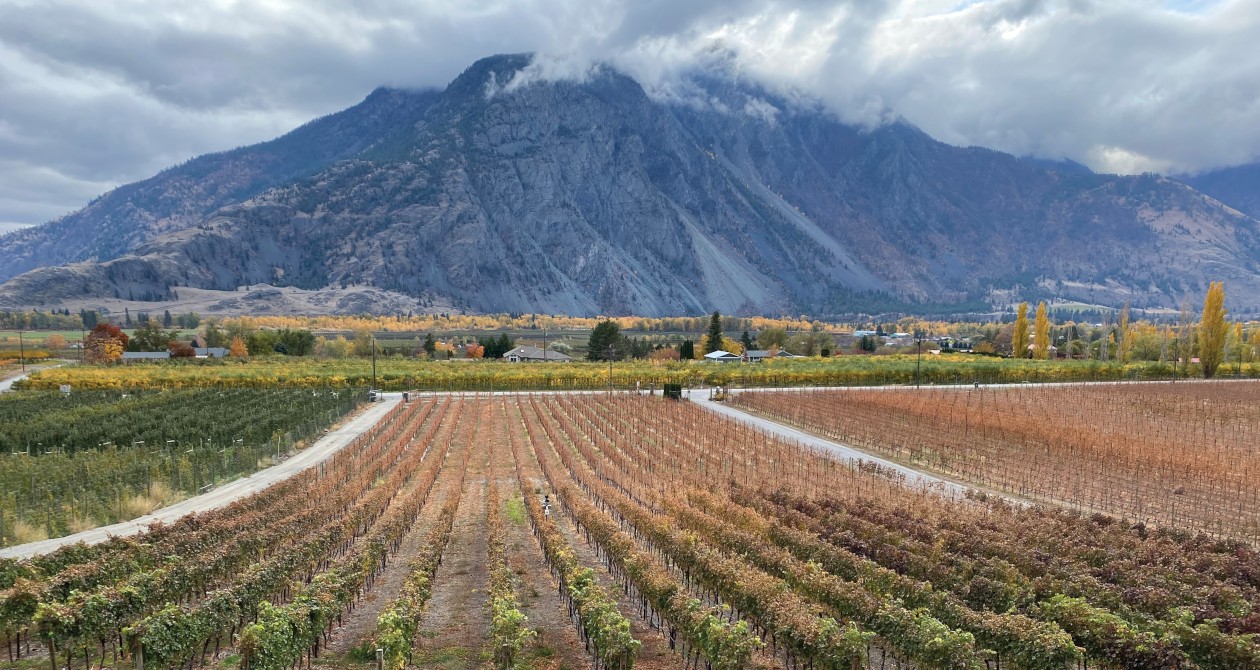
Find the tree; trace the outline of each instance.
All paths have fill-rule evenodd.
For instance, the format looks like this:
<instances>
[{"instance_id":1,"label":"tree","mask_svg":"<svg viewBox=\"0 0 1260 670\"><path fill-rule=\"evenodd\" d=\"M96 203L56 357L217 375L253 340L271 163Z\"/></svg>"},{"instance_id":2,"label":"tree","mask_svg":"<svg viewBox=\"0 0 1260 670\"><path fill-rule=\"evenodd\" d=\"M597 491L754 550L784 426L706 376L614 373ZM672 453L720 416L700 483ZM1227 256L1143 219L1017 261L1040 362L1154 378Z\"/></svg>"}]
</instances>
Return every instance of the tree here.
<instances>
[{"instance_id":1,"label":"tree","mask_svg":"<svg viewBox=\"0 0 1260 670\"><path fill-rule=\"evenodd\" d=\"M1200 323L1199 344L1199 356L1204 378L1212 378L1223 360L1225 343L1230 324L1225 320L1227 311L1224 307L1224 282L1211 282L1205 300L1203 312Z\"/></svg>"},{"instance_id":2,"label":"tree","mask_svg":"<svg viewBox=\"0 0 1260 670\"><path fill-rule=\"evenodd\" d=\"M1043 301L1038 304L1034 325L1033 357L1040 360L1049 359L1050 347L1049 320L1047 314L1045 302Z\"/></svg>"},{"instance_id":3,"label":"tree","mask_svg":"<svg viewBox=\"0 0 1260 670\"><path fill-rule=\"evenodd\" d=\"M424 351L431 357L433 357L436 351L436 341L431 331L426 336L422 346Z\"/></svg>"},{"instance_id":4,"label":"tree","mask_svg":"<svg viewBox=\"0 0 1260 670\"><path fill-rule=\"evenodd\" d=\"M1122 364L1127 363L1130 359L1133 346L1133 338L1130 329L1130 310L1129 303L1126 302L1122 310L1119 322L1119 338L1117 352L1117 359Z\"/></svg>"},{"instance_id":5,"label":"tree","mask_svg":"<svg viewBox=\"0 0 1260 670\"><path fill-rule=\"evenodd\" d=\"M163 327L169 329L173 328L174 324L174 319L171 314L169 310L164 310L163 320L162 323Z\"/></svg>"},{"instance_id":6,"label":"tree","mask_svg":"<svg viewBox=\"0 0 1260 670\"><path fill-rule=\"evenodd\" d=\"M204 340L205 346L228 346L228 334L221 329L217 320L210 319L205 322Z\"/></svg>"},{"instance_id":7,"label":"tree","mask_svg":"<svg viewBox=\"0 0 1260 670\"><path fill-rule=\"evenodd\" d=\"M1029 325L1027 316L1028 306L1028 302L1023 302L1018 306L1017 317L1014 326L1012 341L1012 355L1016 358L1026 358L1028 355L1029 333Z\"/></svg>"},{"instance_id":8,"label":"tree","mask_svg":"<svg viewBox=\"0 0 1260 670\"><path fill-rule=\"evenodd\" d=\"M278 332L278 340L277 345L284 344L284 351L280 352L293 356L307 356L313 351L315 343L314 335L309 330L301 329L283 329Z\"/></svg>"},{"instance_id":9,"label":"tree","mask_svg":"<svg viewBox=\"0 0 1260 670\"><path fill-rule=\"evenodd\" d=\"M723 340L721 317L720 313L716 311L711 316L708 330L706 335L704 353L707 354L721 349Z\"/></svg>"},{"instance_id":10,"label":"tree","mask_svg":"<svg viewBox=\"0 0 1260 670\"><path fill-rule=\"evenodd\" d=\"M613 347L613 358L617 357L616 347L620 342L620 333L618 325L613 320L603 320L594 328L588 341L587 359L591 361L608 360L609 348Z\"/></svg>"},{"instance_id":11,"label":"tree","mask_svg":"<svg viewBox=\"0 0 1260 670\"><path fill-rule=\"evenodd\" d=\"M176 340L171 340L168 344L168 350L172 358L195 358L196 353L193 347L186 343Z\"/></svg>"},{"instance_id":12,"label":"tree","mask_svg":"<svg viewBox=\"0 0 1260 670\"><path fill-rule=\"evenodd\" d=\"M182 329L195 329L200 325L201 319L200 315L190 311L184 314L178 315L174 317L175 323Z\"/></svg>"},{"instance_id":13,"label":"tree","mask_svg":"<svg viewBox=\"0 0 1260 670\"><path fill-rule=\"evenodd\" d=\"M129 342L129 337L118 327L108 323L98 323L88 336L85 345L85 358L91 362L112 362L119 359Z\"/></svg>"},{"instance_id":14,"label":"tree","mask_svg":"<svg viewBox=\"0 0 1260 670\"><path fill-rule=\"evenodd\" d=\"M870 335L863 335L858 342L858 347L861 352L873 353L878 347L878 343L875 338Z\"/></svg>"},{"instance_id":15,"label":"tree","mask_svg":"<svg viewBox=\"0 0 1260 670\"><path fill-rule=\"evenodd\" d=\"M693 360L695 357L694 341L690 340L684 340L681 344L678 350L680 360Z\"/></svg>"},{"instance_id":16,"label":"tree","mask_svg":"<svg viewBox=\"0 0 1260 670\"><path fill-rule=\"evenodd\" d=\"M770 349L775 347L782 349L786 344L789 338L787 331L783 328L776 327L766 329L760 332L756 338L759 346L763 349Z\"/></svg>"},{"instance_id":17,"label":"tree","mask_svg":"<svg viewBox=\"0 0 1260 670\"><path fill-rule=\"evenodd\" d=\"M270 330L254 330L244 337L246 346L251 356L267 355L273 353L277 353L276 345L280 342L278 331Z\"/></svg>"},{"instance_id":18,"label":"tree","mask_svg":"<svg viewBox=\"0 0 1260 670\"><path fill-rule=\"evenodd\" d=\"M45 341L46 347L50 349L64 349L68 344L67 339L62 335L58 333L55 333L48 336Z\"/></svg>"},{"instance_id":19,"label":"tree","mask_svg":"<svg viewBox=\"0 0 1260 670\"><path fill-rule=\"evenodd\" d=\"M371 330L365 329L360 329L355 332L352 344L352 350L354 355L359 356L372 356L374 345L374 336Z\"/></svg>"},{"instance_id":20,"label":"tree","mask_svg":"<svg viewBox=\"0 0 1260 670\"><path fill-rule=\"evenodd\" d=\"M755 344L748 331L746 329L742 334L741 339L741 343L745 351L750 350L754 348Z\"/></svg>"},{"instance_id":21,"label":"tree","mask_svg":"<svg viewBox=\"0 0 1260 670\"><path fill-rule=\"evenodd\" d=\"M244 340L239 336L234 336L230 342L228 355L234 358L248 358L249 353Z\"/></svg>"},{"instance_id":22,"label":"tree","mask_svg":"<svg viewBox=\"0 0 1260 670\"><path fill-rule=\"evenodd\" d=\"M168 332L163 329L159 322L153 319L149 319L141 326L134 330L127 347L127 351L142 352L156 352L167 351L167 346L170 341L175 338L173 333Z\"/></svg>"},{"instance_id":23,"label":"tree","mask_svg":"<svg viewBox=\"0 0 1260 670\"><path fill-rule=\"evenodd\" d=\"M465 353L468 358L480 359L484 357L485 353L485 347L479 344L471 343L465 345Z\"/></svg>"},{"instance_id":24,"label":"tree","mask_svg":"<svg viewBox=\"0 0 1260 670\"><path fill-rule=\"evenodd\" d=\"M501 359L503 355L515 348L515 344L514 340L504 333L497 337L490 336L478 339L478 344L483 347L483 354L486 359Z\"/></svg>"}]
</instances>

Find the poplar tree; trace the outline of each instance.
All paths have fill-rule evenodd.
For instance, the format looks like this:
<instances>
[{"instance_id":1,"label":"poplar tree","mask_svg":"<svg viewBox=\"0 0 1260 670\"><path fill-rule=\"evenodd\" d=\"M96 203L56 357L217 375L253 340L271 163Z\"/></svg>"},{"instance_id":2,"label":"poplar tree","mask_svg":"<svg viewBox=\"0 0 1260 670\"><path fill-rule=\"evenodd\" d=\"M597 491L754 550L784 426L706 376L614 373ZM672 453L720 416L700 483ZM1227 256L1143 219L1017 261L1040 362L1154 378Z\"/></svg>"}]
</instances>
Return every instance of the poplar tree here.
<instances>
[{"instance_id":1,"label":"poplar tree","mask_svg":"<svg viewBox=\"0 0 1260 670\"><path fill-rule=\"evenodd\" d=\"M1223 360L1224 348L1229 325L1225 318L1227 312L1224 306L1224 282L1212 282L1206 295L1199 331L1199 356L1204 378L1212 378Z\"/></svg>"},{"instance_id":2,"label":"poplar tree","mask_svg":"<svg viewBox=\"0 0 1260 670\"><path fill-rule=\"evenodd\" d=\"M1033 354L1034 358L1044 360L1049 358L1050 337L1049 330L1049 321L1047 315L1046 306L1044 301L1039 303L1036 313L1034 329Z\"/></svg>"},{"instance_id":3,"label":"poplar tree","mask_svg":"<svg viewBox=\"0 0 1260 670\"><path fill-rule=\"evenodd\" d=\"M1026 358L1028 355L1029 335L1029 325L1027 316L1028 306L1028 302L1022 302L1018 308L1012 341L1012 355L1016 358Z\"/></svg>"},{"instance_id":4,"label":"poplar tree","mask_svg":"<svg viewBox=\"0 0 1260 670\"><path fill-rule=\"evenodd\" d=\"M1118 343L1117 356L1120 363L1127 363L1130 357L1132 346L1132 339L1130 331L1130 310L1129 303L1126 302L1121 313L1119 324L1119 335L1120 339Z\"/></svg>"}]
</instances>

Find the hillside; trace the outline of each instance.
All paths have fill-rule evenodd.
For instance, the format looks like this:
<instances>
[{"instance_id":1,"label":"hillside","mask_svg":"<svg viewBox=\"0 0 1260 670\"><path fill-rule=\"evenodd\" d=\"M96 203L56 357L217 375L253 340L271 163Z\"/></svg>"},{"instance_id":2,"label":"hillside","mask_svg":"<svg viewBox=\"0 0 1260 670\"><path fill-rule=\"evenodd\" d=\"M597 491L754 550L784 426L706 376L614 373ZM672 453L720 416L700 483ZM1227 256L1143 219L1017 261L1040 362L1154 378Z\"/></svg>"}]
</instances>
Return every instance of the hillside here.
<instances>
[{"instance_id":1,"label":"hillside","mask_svg":"<svg viewBox=\"0 0 1260 670\"><path fill-rule=\"evenodd\" d=\"M1260 218L1260 162L1212 171L1191 177L1182 178L1184 182L1196 189L1228 205L1253 218Z\"/></svg>"},{"instance_id":2,"label":"hillside","mask_svg":"<svg viewBox=\"0 0 1260 670\"><path fill-rule=\"evenodd\" d=\"M1201 296L1208 280L1225 279L1236 307L1260 307L1260 224L1183 183L1155 176L1125 177L1098 175L983 149L946 146L903 122L866 130L849 126L813 106L780 98L725 71L696 75L686 100L655 100L633 79L605 67L587 81L506 86L529 57L499 56L478 61L440 93L378 89L362 103L265 144L201 158L137 184L123 187L59 222L1 238L0 278L44 265L0 285L0 304L47 305L101 298L170 299L178 286L227 291L258 284L331 292L376 287L386 303L425 309L662 315L705 312L828 314L867 308L976 301L1011 289L1026 297L1060 297L1106 304L1172 307L1188 296ZM353 299L350 310L373 310L376 304Z\"/></svg>"}]
</instances>

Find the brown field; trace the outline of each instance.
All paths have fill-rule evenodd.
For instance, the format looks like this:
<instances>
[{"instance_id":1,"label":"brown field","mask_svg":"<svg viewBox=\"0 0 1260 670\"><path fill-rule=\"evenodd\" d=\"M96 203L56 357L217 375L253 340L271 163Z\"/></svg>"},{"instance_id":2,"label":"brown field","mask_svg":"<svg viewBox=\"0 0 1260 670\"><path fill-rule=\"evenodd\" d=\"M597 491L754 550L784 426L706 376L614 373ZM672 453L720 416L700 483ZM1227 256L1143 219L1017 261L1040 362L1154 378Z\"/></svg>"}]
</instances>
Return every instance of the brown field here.
<instances>
[{"instance_id":1,"label":"brown field","mask_svg":"<svg viewBox=\"0 0 1260 670\"><path fill-rule=\"evenodd\" d=\"M974 485L1036 500L1066 503L1080 510L1106 512L1133 521L1190 528L1260 542L1260 383L1246 382L1132 384L960 389L839 390L739 394L732 402L740 408L771 417L831 439L947 475Z\"/></svg>"},{"instance_id":2,"label":"brown field","mask_svg":"<svg viewBox=\"0 0 1260 670\"><path fill-rule=\"evenodd\" d=\"M375 430L322 467L225 509L139 536L20 563L0 564L0 622L12 663L47 668L50 645L63 668L135 667L142 653L145 668L238 667L275 670L307 666L373 668L373 649L386 648L389 668L810 669L997 668L1259 668L1260 560L1248 546L1175 531L1135 529L1107 517L972 499L953 499L909 487L880 468L850 465L717 416L691 403L628 395L432 397L401 406Z\"/></svg>"}]
</instances>

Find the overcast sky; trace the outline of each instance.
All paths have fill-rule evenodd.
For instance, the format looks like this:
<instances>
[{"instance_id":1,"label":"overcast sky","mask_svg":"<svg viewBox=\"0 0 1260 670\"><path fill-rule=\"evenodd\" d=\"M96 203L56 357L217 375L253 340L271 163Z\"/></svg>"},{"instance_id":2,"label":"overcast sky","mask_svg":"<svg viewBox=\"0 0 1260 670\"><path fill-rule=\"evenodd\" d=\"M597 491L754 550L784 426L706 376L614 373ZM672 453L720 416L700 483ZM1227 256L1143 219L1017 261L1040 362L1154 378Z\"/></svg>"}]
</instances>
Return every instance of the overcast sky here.
<instances>
[{"instance_id":1,"label":"overcast sky","mask_svg":"<svg viewBox=\"0 0 1260 670\"><path fill-rule=\"evenodd\" d=\"M1193 171L1260 160L1260 0L802 0L775 2L736 0L33 0L0 0L0 228L44 222L80 207L92 197L203 153L269 139L315 117L352 105L377 86L442 86L477 58L496 53L530 51L542 54L537 72L550 77L580 76L595 61L613 62L656 92L669 92L671 81L716 50L733 53L740 70L769 84L817 96L846 121L876 123L893 111L942 141L1047 157L1067 157L1106 172Z\"/></svg>"}]
</instances>

